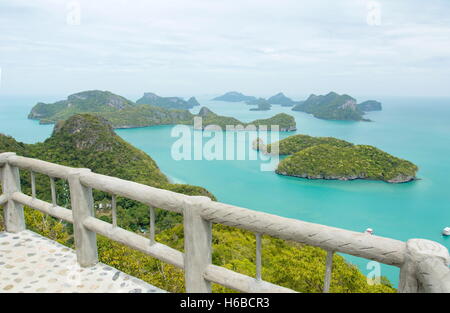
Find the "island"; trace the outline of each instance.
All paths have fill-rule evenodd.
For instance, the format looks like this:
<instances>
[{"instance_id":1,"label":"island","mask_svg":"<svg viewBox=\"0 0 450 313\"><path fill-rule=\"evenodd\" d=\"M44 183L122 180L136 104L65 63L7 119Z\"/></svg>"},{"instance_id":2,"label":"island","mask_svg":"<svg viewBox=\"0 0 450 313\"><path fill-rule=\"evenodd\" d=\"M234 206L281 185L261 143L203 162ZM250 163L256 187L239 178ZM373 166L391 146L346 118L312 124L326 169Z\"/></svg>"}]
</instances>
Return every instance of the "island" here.
<instances>
[{"instance_id":1,"label":"island","mask_svg":"<svg viewBox=\"0 0 450 313\"><path fill-rule=\"evenodd\" d=\"M364 118L364 115L374 104L372 99L369 103L365 102L358 104L356 99L346 94L340 95L335 92L331 92L326 95L310 95L306 100L295 105L292 109L294 111L299 111L311 114L315 117L320 119L331 120L363 121L371 121L368 119Z\"/></svg>"},{"instance_id":2,"label":"island","mask_svg":"<svg viewBox=\"0 0 450 313\"><path fill-rule=\"evenodd\" d=\"M205 130L206 127L211 126L218 126L216 127L209 127L210 130L226 130L228 126L234 127L236 131L237 130L241 130L248 131L253 130L247 127L253 125L257 128L262 127L267 127L267 130L271 130L273 125L279 128L279 131L286 132L296 131L296 122L293 116L283 113L278 114L270 118L264 119L260 119L247 123L237 120L236 118L223 116L218 115L206 107L203 107L197 116L202 118L202 124L198 126L194 125L194 129L201 130L199 129Z\"/></svg>"},{"instance_id":3,"label":"island","mask_svg":"<svg viewBox=\"0 0 450 313\"><path fill-rule=\"evenodd\" d=\"M247 96L239 92L233 91L232 92L228 92L223 95L212 99L214 101L234 102L242 102L256 100L256 97L251 96Z\"/></svg>"},{"instance_id":4,"label":"island","mask_svg":"<svg viewBox=\"0 0 450 313\"><path fill-rule=\"evenodd\" d=\"M194 115L190 111L181 109L169 109L159 106L148 104L137 104L121 96L112 93L108 91L95 91L86 91L71 95L65 100L59 101L55 103L39 103L33 107L28 117L31 119L38 119L43 124L52 124L62 120L66 120L75 115L88 113L102 118L108 121L112 128L118 129L123 128L133 128L160 125L169 125L182 124L193 125L195 116L200 116L204 117L204 126L213 125L223 126L228 125L247 125L250 123L243 123L235 118L220 116L210 111L206 108L202 108L199 115ZM277 115L269 119L258 120L259 125L278 125L281 131L291 131L296 129L295 119L291 116L286 114ZM204 116L200 115L208 110L210 112Z\"/></svg>"},{"instance_id":5,"label":"island","mask_svg":"<svg viewBox=\"0 0 450 313\"><path fill-rule=\"evenodd\" d=\"M404 183L416 180L417 166L411 162L393 156L375 147L367 145L355 145L346 141L331 137L313 137L301 134L288 137L278 142L278 154L288 156L280 161L276 170L276 174L311 179L340 180L354 180L358 179L369 180L378 180L390 183ZM258 138L253 144L254 149L259 150L266 154L276 154L276 144L265 145L263 141Z\"/></svg>"},{"instance_id":6,"label":"island","mask_svg":"<svg viewBox=\"0 0 450 313\"><path fill-rule=\"evenodd\" d=\"M256 107L255 108L251 108L250 111L267 111L271 109L271 105L268 101L263 98L259 98L259 99L248 101L247 102L248 105L256 105Z\"/></svg>"},{"instance_id":7,"label":"island","mask_svg":"<svg viewBox=\"0 0 450 313\"><path fill-rule=\"evenodd\" d=\"M136 101L137 104L147 104L162 107L168 109L183 109L188 110L200 105L196 98L192 97L187 101L179 97L161 97L155 94L156 93L146 92L141 98Z\"/></svg>"},{"instance_id":8,"label":"island","mask_svg":"<svg viewBox=\"0 0 450 313\"><path fill-rule=\"evenodd\" d=\"M373 100L369 100L358 104L358 108L364 112L377 111L382 111L382 105L380 102Z\"/></svg>"},{"instance_id":9,"label":"island","mask_svg":"<svg viewBox=\"0 0 450 313\"><path fill-rule=\"evenodd\" d=\"M32 108L28 118L39 120L41 124L53 124L60 120L65 120L76 114L89 113L106 118L111 124L113 128L131 128L182 123L192 123L193 115L187 110L181 110L169 109L158 106L146 104L137 104L123 97L107 91L91 90L93 91L85 91L68 96L67 100L64 100L53 103L39 103Z\"/></svg>"},{"instance_id":10,"label":"island","mask_svg":"<svg viewBox=\"0 0 450 313\"><path fill-rule=\"evenodd\" d=\"M267 100L270 104L279 105L289 107L293 106L299 102L296 102L294 101L290 98L285 96L284 93L281 92L271 97Z\"/></svg>"}]
</instances>

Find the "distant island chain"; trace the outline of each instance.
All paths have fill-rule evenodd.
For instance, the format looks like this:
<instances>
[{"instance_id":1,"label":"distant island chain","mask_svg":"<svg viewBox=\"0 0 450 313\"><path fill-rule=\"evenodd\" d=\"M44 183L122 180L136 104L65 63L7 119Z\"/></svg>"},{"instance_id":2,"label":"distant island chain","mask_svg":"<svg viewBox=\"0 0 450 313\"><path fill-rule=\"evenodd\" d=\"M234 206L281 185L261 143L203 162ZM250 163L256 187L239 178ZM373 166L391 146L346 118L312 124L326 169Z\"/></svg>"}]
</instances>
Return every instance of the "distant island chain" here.
<instances>
[{"instance_id":1,"label":"distant island chain","mask_svg":"<svg viewBox=\"0 0 450 313\"><path fill-rule=\"evenodd\" d=\"M91 90L70 95L67 99L52 103L38 103L32 109L28 117L39 121L44 124L65 120L80 114L90 114L102 119L113 128L129 128L176 124L192 125L195 130L218 130L227 131L228 126L243 126L241 130L253 130L249 126L264 127L268 128L277 126L277 130L284 132L292 132L297 130L295 118L283 112L266 119L257 119L247 123L232 117L218 115L206 107L202 107L197 115L188 110L201 105L194 96L187 100L177 97L161 97L153 93L146 93L135 102L107 91ZM266 144L260 138L253 143L254 148L264 154L276 154L288 156L280 161L276 169L276 174L311 179L353 180L358 179L379 180L391 183L403 183L415 180L418 167L411 162L397 158L372 146L353 144L333 137L322 138L298 134L283 139L276 143ZM252 107L251 111L269 111L273 105L292 107L292 111L299 111L311 114L318 118L330 120L342 120L369 121L363 116L366 112L383 110L380 102L371 100L359 103L352 97L331 92L326 95L311 95L304 101L294 101L283 94L279 93L267 99L248 96L238 92L229 92L211 100L229 102L243 102ZM201 118L201 125L194 124L195 118ZM279 151L274 151L275 145Z\"/></svg>"}]
</instances>

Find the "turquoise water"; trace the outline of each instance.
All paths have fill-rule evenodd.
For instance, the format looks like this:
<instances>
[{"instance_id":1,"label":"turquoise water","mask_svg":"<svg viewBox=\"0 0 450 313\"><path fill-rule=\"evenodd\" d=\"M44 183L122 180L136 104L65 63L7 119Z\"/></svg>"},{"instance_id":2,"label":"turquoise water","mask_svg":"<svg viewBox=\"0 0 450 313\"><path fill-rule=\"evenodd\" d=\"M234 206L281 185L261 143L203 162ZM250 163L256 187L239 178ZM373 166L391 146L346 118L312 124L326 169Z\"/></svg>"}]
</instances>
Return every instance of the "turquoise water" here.
<instances>
[{"instance_id":1,"label":"turquoise water","mask_svg":"<svg viewBox=\"0 0 450 313\"><path fill-rule=\"evenodd\" d=\"M404 240L412 238L424 238L436 241L450 248L450 241L439 233L443 228L450 225L449 157L450 153L450 99L413 99L394 98L382 99L385 110L367 115L374 123L322 121L306 114L277 106L268 112L250 112L246 104L199 101L219 114L233 116L245 121L271 116L279 112L285 112L295 116L299 133L317 136L333 136L356 143L374 145L390 153L416 163L420 168L419 176L421 180L406 184L394 185L381 182L357 181L350 182L328 181L313 181L279 176L271 172L261 172L260 161L175 161L171 156L171 146L178 139L171 137L172 126L160 126L116 131L119 135L154 158L163 172L177 182L201 185L215 194L220 201L256 210L357 231L362 231L371 226L377 235ZM43 126L26 119L30 106L40 98L30 102L16 100L13 105L0 100L0 132L7 133L22 141L33 142L45 139L51 132L51 126ZM388 276L393 283L398 283L398 269L388 266L382 266L382 275ZM349 261L357 264L364 273L368 273L367 260L348 256ZM283 133L281 138L292 134Z\"/></svg>"},{"instance_id":2,"label":"turquoise water","mask_svg":"<svg viewBox=\"0 0 450 313\"><path fill-rule=\"evenodd\" d=\"M35 104L42 99L34 97L24 98L0 96L0 133L14 137L17 140L26 143L34 143L43 141L50 136L53 129L53 125L39 125L38 121L26 119L29 113L34 104Z\"/></svg>"}]
</instances>

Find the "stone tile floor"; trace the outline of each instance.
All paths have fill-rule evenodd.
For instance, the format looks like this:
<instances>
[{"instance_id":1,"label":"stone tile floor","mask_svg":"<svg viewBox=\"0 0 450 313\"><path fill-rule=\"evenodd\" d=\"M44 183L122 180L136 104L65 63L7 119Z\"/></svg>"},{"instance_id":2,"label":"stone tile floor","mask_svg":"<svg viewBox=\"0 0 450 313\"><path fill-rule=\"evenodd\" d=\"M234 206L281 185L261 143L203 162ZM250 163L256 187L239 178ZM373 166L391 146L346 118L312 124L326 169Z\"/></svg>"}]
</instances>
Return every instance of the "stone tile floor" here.
<instances>
[{"instance_id":1,"label":"stone tile floor","mask_svg":"<svg viewBox=\"0 0 450 313\"><path fill-rule=\"evenodd\" d=\"M13 293L21 292L30 293L71 293L75 292L86 293L136 293L140 292L147 293L160 293L164 291L145 282L106 265L99 263L95 266L90 268L82 268L77 265L75 251L49 239L27 230L16 234L0 232L0 293L8 292Z\"/></svg>"}]
</instances>

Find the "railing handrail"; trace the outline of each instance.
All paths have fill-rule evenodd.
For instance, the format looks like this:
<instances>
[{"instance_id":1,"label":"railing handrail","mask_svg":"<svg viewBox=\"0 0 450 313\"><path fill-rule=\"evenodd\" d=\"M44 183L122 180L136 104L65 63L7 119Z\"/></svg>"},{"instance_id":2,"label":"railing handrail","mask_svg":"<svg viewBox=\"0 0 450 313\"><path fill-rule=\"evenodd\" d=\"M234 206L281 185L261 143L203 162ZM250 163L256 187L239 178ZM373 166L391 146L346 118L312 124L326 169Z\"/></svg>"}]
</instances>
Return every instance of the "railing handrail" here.
<instances>
[{"instance_id":1,"label":"railing handrail","mask_svg":"<svg viewBox=\"0 0 450 313\"><path fill-rule=\"evenodd\" d=\"M146 238L95 218L91 212L75 219L75 213L68 209L26 195L14 188L0 195L0 205L12 201L14 205L25 205L77 225L77 229L90 239L80 240L80 246L87 240L93 250L92 234L97 233L153 256L163 261L185 269L186 273L186 284L193 286L192 291L208 291L209 282L216 282L241 291L272 291L284 292L288 289L255 279L237 273L230 275L231 271L212 265L210 261L211 235L210 227L213 222L242 229L253 232L322 248L331 253L339 252L376 261L401 268L400 289L406 291L420 290L418 286L412 287L410 282L419 279L424 280L415 271L411 271L411 262L418 262L416 257L412 257L407 243L401 241L303 221L251 210L210 200L206 197L185 195L113 177L93 173L85 169L78 169L29 158L18 156L12 153L2 153L0 157L0 168L6 166L23 169L53 177L73 181L74 177L87 194L88 199L93 189L138 201L149 206L184 214L185 224L185 254L167 246L153 242ZM450 259L446 248L434 242L440 249L442 264L448 263ZM96 262L96 252L91 252L83 263L87 265ZM196 287L202 279L208 281L201 287ZM443 288L450 287L447 282L437 284ZM83 200L88 202L86 206L93 206L91 199ZM196 245L191 245L189 237L196 241ZM11 183L11 179L3 179L3 183ZM331 262L327 262L327 266L331 271ZM440 273L445 270L445 264Z\"/></svg>"},{"instance_id":2,"label":"railing handrail","mask_svg":"<svg viewBox=\"0 0 450 313\"><path fill-rule=\"evenodd\" d=\"M217 223L235 227L266 235L319 247L329 250L377 261L385 264L400 267L403 263L407 244L398 240L351 231L279 216L213 201L206 197L190 196L113 177L94 173L80 174L80 180L83 185L97 190L116 195L140 202L144 204L178 213L182 213L188 202L203 200L198 203L201 207L200 213L204 219ZM11 156L6 162L17 167L42 174L67 180L71 173L78 169L20 156Z\"/></svg>"}]
</instances>

